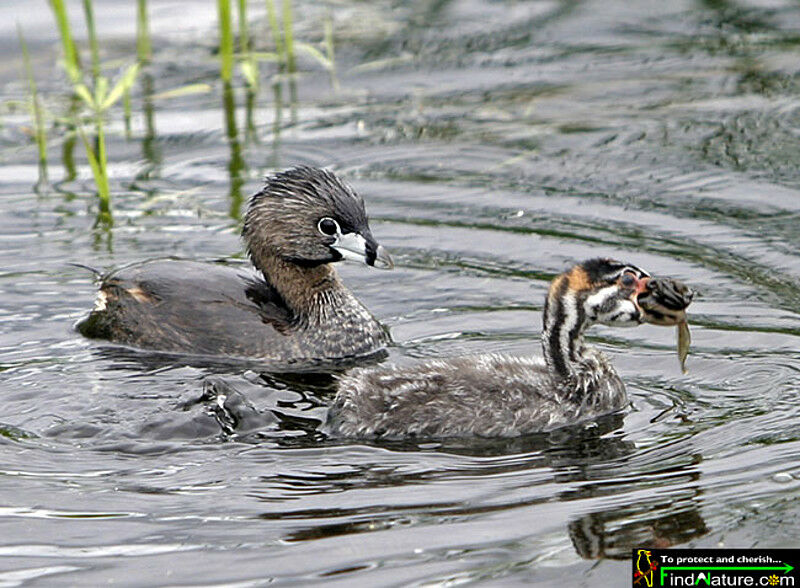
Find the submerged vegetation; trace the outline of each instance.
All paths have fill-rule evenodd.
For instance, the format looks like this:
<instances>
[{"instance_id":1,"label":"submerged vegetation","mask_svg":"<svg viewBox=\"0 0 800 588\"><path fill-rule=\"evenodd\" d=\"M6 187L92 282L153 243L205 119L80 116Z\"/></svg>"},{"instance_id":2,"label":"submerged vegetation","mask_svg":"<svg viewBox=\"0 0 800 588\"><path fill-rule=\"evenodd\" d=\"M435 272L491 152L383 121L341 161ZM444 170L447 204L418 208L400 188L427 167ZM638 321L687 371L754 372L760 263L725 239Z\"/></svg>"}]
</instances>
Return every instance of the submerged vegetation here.
<instances>
[{"instance_id":1,"label":"submerged vegetation","mask_svg":"<svg viewBox=\"0 0 800 588\"><path fill-rule=\"evenodd\" d=\"M136 0L136 54L131 63L120 67L120 60L102 62L100 44L95 25L93 0L82 0L83 16L87 34L86 44L76 42L73 25L64 0L48 0L60 41L62 66L69 83L68 94L43 93L36 83L27 45L21 27L18 31L33 123L32 135L38 151L39 185L47 185L48 138L62 140L61 159L64 169L63 179L55 187L77 178L74 149L79 138L94 182L97 226L112 227L113 177L109 169L108 135L120 132L114 118L119 112L125 139L134 140L132 94L139 92L142 98L145 129L141 139L147 161L156 162L154 102L212 90L208 83L194 83L155 94L153 77L148 71L153 61L153 44L150 32L147 0ZM288 82L292 109L292 121L295 122L297 52L304 53L330 73L333 90L339 88L335 75L332 21L328 15L324 24L322 51L312 45L294 40L292 0L282 0L279 10L273 0L264 0L266 27L270 35L265 47L256 45L249 20L247 0L224 0L217 0L218 74L223 103L225 131L231 153L229 168L231 191L230 215L238 221L245 164L236 121L236 88L238 71L246 97L246 141L258 141L254 115L263 76L261 64L268 61L275 68L270 75L276 115L272 133L280 133L280 111L284 106L281 85ZM136 179L148 176L151 171L146 171ZM66 102L66 112L57 114ZM234 9L238 20L234 27Z\"/></svg>"}]
</instances>

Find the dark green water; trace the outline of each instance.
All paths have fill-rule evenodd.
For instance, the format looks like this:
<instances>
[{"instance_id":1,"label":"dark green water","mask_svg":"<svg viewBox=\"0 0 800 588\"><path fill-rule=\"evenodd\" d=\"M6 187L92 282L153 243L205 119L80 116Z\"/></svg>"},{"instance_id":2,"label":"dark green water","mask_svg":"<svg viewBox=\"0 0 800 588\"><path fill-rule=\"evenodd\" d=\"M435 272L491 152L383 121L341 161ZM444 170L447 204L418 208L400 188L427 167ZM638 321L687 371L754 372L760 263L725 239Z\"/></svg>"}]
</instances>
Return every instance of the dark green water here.
<instances>
[{"instance_id":1,"label":"dark green water","mask_svg":"<svg viewBox=\"0 0 800 588\"><path fill-rule=\"evenodd\" d=\"M133 92L132 136L125 138L120 112L114 112L110 145L116 225L110 232L95 231L91 173L77 145L73 180L59 134L51 135L49 185L34 193L38 173L28 114L6 103L26 96L13 22L18 18L28 34L39 84L60 116L70 107L51 16L43 0L24 9L1 3L0 136L0 585L262 585L266 583L348 585L427 585L484 582L498 585L629 586L631 546L799 546L800 527L800 6L790 1L747 2L467 1L331 4L337 44L338 92L321 66L301 55L294 89L266 63L249 118L241 82L227 97L217 79L213 3L151 1L155 55ZM237 213L264 173L298 163L329 166L349 179L367 200L374 234L396 257L394 273L342 265L346 283L392 331L391 362L485 351L537 354L541 307L549 278L576 260L600 254L622 258L654 272L679 277L701 292L692 307L693 347L687 376L679 372L672 329L646 326L631 330L595 329L593 339L614 361L627 383L633 410L588 429L502 442L371 446L335 443L316 431L332 395L329 375L263 374L256 366L196 364L98 345L76 336L71 325L91 307L95 291L86 272L67 264L74 261L107 268L166 253L194 258L240 257ZM109 74L135 53L133 9L103 0L95 6ZM296 1L296 36L307 43L320 41L325 7ZM193 82L212 85L208 93L164 100L158 94ZM224 415L205 394L221 390L229 396Z\"/></svg>"}]
</instances>

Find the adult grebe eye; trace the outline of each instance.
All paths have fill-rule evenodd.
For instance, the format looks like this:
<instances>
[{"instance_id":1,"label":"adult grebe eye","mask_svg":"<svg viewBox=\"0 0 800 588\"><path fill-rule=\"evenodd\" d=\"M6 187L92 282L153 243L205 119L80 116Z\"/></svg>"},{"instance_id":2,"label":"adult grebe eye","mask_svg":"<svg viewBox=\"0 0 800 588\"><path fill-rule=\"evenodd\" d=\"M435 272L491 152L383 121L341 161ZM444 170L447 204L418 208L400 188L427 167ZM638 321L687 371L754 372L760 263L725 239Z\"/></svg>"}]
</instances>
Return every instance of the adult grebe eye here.
<instances>
[{"instance_id":1,"label":"adult grebe eye","mask_svg":"<svg viewBox=\"0 0 800 588\"><path fill-rule=\"evenodd\" d=\"M636 278L632 273L626 272L621 276L620 280L620 284L624 287L630 287L634 286L636 282Z\"/></svg>"},{"instance_id":2,"label":"adult grebe eye","mask_svg":"<svg viewBox=\"0 0 800 588\"><path fill-rule=\"evenodd\" d=\"M319 231L324 235L328 236L332 236L340 232L340 227L336 220L329 217L325 217L319 221L317 226Z\"/></svg>"}]
</instances>

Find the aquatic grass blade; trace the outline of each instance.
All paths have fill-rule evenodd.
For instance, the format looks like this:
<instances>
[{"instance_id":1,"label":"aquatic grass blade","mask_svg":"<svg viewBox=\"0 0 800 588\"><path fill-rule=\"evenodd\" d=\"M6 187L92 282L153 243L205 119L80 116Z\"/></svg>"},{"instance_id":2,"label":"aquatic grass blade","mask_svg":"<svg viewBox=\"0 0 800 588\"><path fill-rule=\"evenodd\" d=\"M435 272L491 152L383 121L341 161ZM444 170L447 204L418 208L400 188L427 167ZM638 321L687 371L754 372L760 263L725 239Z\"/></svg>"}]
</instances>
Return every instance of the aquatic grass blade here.
<instances>
[{"instance_id":1,"label":"aquatic grass blade","mask_svg":"<svg viewBox=\"0 0 800 588\"><path fill-rule=\"evenodd\" d=\"M103 76L96 79L94 98L95 109L101 109L101 106L105 100L107 95L109 82L107 78Z\"/></svg>"},{"instance_id":2,"label":"aquatic grass blade","mask_svg":"<svg viewBox=\"0 0 800 588\"><path fill-rule=\"evenodd\" d=\"M254 89L258 87L258 74L259 76L258 68L255 61L248 60L242 62L240 65L240 69L248 85Z\"/></svg>"},{"instance_id":3,"label":"aquatic grass blade","mask_svg":"<svg viewBox=\"0 0 800 588\"><path fill-rule=\"evenodd\" d=\"M74 86L73 90L77 96L85 102L88 107L94 109L95 105L95 100L90 91L88 87L84 84L81 83Z\"/></svg>"},{"instance_id":4,"label":"aquatic grass blade","mask_svg":"<svg viewBox=\"0 0 800 588\"><path fill-rule=\"evenodd\" d=\"M80 81L81 75L81 68L76 46L71 33L70 23L64 2L63 0L50 0L50 5L54 13L62 42L62 48L64 56L64 65L71 82L74 84Z\"/></svg>"},{"instance_id":5,"label":"aquatic grass blade","mask_svg":"<svg viewBox=\"0 0 800 588\"><path fill-rule=\"evenodd\" d=\"M115 85L100 104L99 110L105 111L115 104L123 95L123 94L131 89L135 81L140 69L139 63L135 63L128 67ZM106 79L101 77L101 81Z\"/></svg>"},{"instance_id":6,"label":"aquatic grass blade","mask_svg":"<svg viewBox=\"0 0 800 588\"><path fill-rule=\"evenodd\" d=\"M151 100L156 100L169 99L186 96L197 94L203 94L208 93L212 90L212 86L206 83L198 83L194 84L191 84L155 94L151 96Z\"/></svg>"},{"instance_id":7,"label":"aquatic grass blade","mask_svg":"<svg viewBox=\"0 0 800 588\"><path fill-rule=\"evenodd\" d=\"M250 52L249 57L256 60L261 61L280 62L281 57L278 53L272 52Z\"/></svg>"},{"instance_id":8,"label":"aquatic grass blade","mask_svg":"<svg viewBox=\"0 0 800 588\"><path fill-rule=\"evenodd\" d=\"M319 50L310 44L302 42L295 42L295 46L296 50L306 53L308 55L323 66L326 70L331 70L333 66L332 62Z\"/></svg>"}]
</instances>

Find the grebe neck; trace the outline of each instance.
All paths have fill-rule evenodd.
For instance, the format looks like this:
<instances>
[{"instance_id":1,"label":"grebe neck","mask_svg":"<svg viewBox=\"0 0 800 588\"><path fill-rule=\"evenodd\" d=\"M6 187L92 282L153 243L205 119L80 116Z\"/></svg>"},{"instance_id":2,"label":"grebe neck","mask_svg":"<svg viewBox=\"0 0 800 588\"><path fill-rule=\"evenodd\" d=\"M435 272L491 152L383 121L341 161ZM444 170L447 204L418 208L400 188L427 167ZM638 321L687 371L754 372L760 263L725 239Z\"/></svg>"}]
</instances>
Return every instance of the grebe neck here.
<instances>
[{"instance_id":1,"label":"grebe neck","mask_svg":"<svg viewBox=\"0 0 800 588\"><path fill-rule=\"evenodd\" d=\"M600 380L610 372L615 374L602 353L584 342L584 333L589 324L587 320L581 295L570 289L568 280L562 276L552 285L545 304L542 338L543 353L554 387L561 391L567 399L581 401L594 392Z\"/></svg>"},{"instance_id":2,"label":"grebe neck","mask_svg":"<svg viewBox=\"0 0 800 588\"><path fill-rule=\"evenodd\" d=\"M341 282L336 272L330 264L321 264L310 266L304 266L270 255L253 256L253 262L262 273L267 281L279 294L285 303L300 320L313 324L318 324L325 321L330 310L341 306L351 295Z\"/></svg>"}]
</instances>

